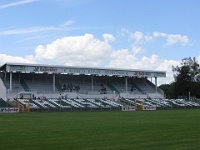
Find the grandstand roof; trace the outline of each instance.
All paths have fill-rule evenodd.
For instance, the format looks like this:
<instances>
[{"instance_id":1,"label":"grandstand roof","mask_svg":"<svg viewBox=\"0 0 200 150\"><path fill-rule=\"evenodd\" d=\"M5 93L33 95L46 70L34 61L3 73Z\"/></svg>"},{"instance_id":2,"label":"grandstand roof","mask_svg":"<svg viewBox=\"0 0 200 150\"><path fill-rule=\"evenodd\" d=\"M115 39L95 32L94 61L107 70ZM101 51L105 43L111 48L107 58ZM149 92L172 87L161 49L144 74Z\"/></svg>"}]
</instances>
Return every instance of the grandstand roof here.
<instances>
[{"instance_id":1,"label":"grandstand roof","mask_svg":"<svg viewBox=\"0 0 200 150\"><path fill-rule=\"evenodd\" d=\"M37 64L17 63L6 63L0 67L0 71L8 72L12 72L31 73L45 73L54 74L52 73L59 74L74 74L93 75L99 75L99 76L103 75L112 76L119 76L138 77L166 77L166 72L164 71L143 70L137 69L129 69L109 68L101 68L87 67L69 66L55 65Z\"/></svg>"}]
</instances>

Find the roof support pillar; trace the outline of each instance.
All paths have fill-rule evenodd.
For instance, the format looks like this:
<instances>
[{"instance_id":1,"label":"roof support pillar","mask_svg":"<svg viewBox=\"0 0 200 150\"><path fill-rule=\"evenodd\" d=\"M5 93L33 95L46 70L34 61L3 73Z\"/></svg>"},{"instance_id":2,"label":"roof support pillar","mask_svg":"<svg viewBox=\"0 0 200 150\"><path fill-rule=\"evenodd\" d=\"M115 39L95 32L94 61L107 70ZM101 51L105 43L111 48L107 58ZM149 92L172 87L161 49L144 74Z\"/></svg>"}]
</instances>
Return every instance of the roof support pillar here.
<instances>
[{"instance_id":1,"label":"roof support pillar","mask_svg":"<svg viewBox=\"0 0 200 150\"><path fill-rule=\"evenodd\" d=\"M91 86L93 92L94 86L93 76L93 74L91 77Z\"/></svg>"},{"instance_id":2,"label":"roof support pillar","mask_svg":"<svg viewBox=\"0 0 200 150\"><path fill-rule=\"evenodd\" d=\"M157 94L157 77L155 77L155 91Z\"/></svg>"},{"instance_id":3,"label":"roof support pillar","mask_svg":"<svg viewBox=\"0 0 200 150\"><path fill-rule=\"evenodd\" d=\"M53 92L55 92L55 74L53 74Z\"/></svg>"},{"instance_id":4,"label":"roof support pillar","mask_svg":"<svg viewBox=\"0 0 200 150\"><path fill-rule=\"evenodd\" d=\"M127 94L128 90L127 85L127 80L128 80L126 76L125 78L125 90Z\"/></svg>"},{"instance_id":5,"label":"roof support pillar","mask_svg":"<svg viewBox=\"0 0 200 150\"><path fill-rule=\"evenodd\" d=\"M21 78L20 74L21 75L19 71L18 78L18 83L20 83Z\"/></svg>"},{"instance_id":6,"label":"roof support pillar","mask_svg":"<svg viewBox=\"0 0 200 150\"><path fill-rule=\"evenodd\" d=\"M10 72L10 92L12 92L12 72Z\"/></svg>"}]
</instances>

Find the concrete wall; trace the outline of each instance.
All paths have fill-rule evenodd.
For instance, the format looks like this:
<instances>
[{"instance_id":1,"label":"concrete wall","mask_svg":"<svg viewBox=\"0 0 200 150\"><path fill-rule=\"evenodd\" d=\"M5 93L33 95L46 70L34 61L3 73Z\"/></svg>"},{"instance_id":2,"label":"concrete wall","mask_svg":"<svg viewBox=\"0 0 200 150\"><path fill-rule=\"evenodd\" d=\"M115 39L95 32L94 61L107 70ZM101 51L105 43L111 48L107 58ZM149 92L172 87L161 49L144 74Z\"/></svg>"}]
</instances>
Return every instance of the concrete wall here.
<instances>
[{"instance_id":1,"label":"concrete wall","mask_svg":"<svg viewBox=\"0 0 200 150\"><path fill-rule=\"evenodd\" d=\"M7 95L6 97L7 93L7 90L5 85L2 80L2 78L0 78L0 98L1 98L6 101L7 99Z\"/></svg>"}]
</instances>

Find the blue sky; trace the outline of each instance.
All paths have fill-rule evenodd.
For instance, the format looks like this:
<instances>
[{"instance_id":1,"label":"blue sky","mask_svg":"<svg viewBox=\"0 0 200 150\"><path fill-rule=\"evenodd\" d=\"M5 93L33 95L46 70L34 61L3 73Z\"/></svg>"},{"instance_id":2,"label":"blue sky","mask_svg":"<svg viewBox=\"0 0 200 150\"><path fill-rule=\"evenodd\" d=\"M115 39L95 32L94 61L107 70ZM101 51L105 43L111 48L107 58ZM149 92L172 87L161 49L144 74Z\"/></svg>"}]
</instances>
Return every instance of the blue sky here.
<instances>
[{"instance_id":1,"label":"blue sky","mask_svg":"<svg viewBox=\"0 0 200 150\"><path fill-rule=\"evenodd\" d=\"M177 66L184 57L196 57L200 62L200 23L199 19L200 9L200 0L104 0L0 0L0 65L9 62L34 63L82 66L138 69L167 71L167 79L159 79L159 84L173 82L172 65Z\"/></svg>"}]
</instances>

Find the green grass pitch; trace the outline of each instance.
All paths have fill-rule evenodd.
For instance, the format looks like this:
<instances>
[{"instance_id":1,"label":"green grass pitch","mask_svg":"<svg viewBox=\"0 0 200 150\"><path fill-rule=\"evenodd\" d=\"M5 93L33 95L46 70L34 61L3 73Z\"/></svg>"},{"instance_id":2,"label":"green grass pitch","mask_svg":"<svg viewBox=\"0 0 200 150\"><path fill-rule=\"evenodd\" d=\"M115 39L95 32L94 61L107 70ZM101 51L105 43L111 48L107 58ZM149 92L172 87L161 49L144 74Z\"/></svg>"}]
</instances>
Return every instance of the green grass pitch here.
<instances>
[{"instance_id":1,"label":"green grass pitch","mask_svg":"<svg viewBox=\"0 0 200 150\"><path fill-rule=\"evenodd\" d=\"M8 114L0 114L0 150L49 150L71 150L75 149L80 150L131 150L135 149L156 150L154 149L163 150L195 150L200 149L200 109L195 109L191 110L171 110L149 111L119 112L74 112L30 113Z\"/></svg>"}]
</instances>

